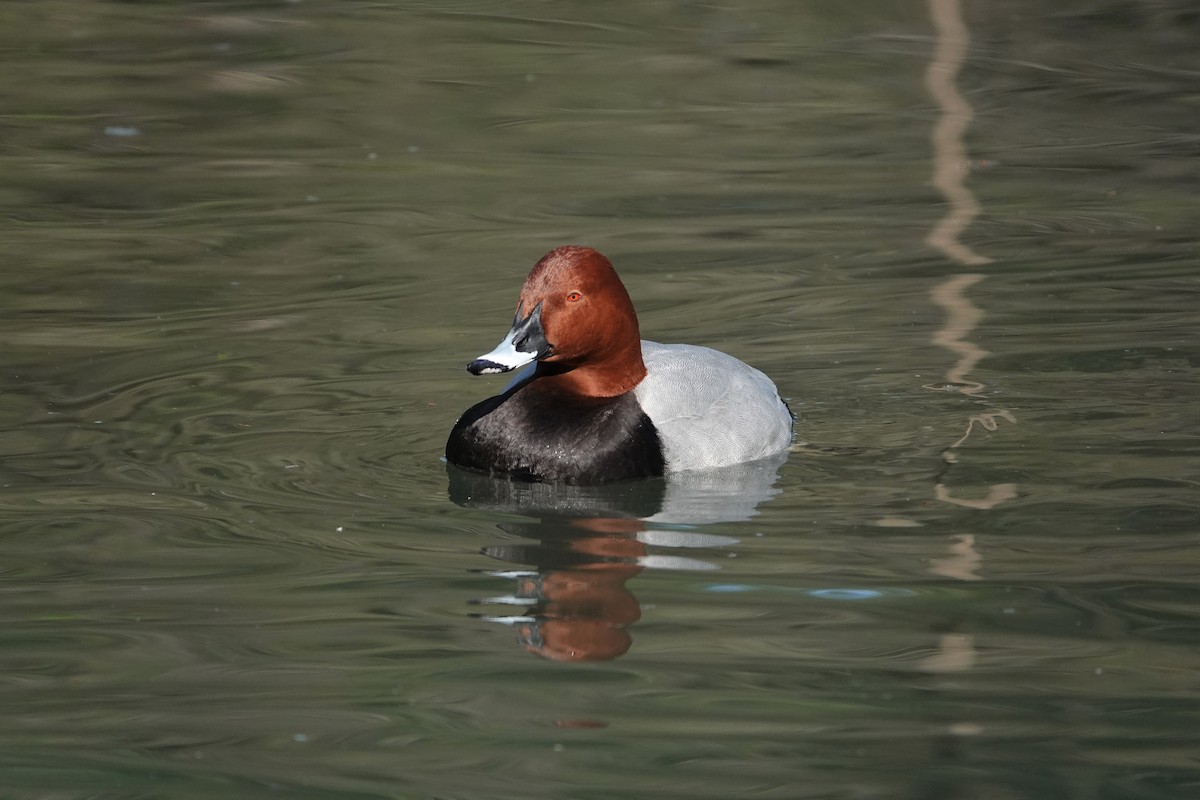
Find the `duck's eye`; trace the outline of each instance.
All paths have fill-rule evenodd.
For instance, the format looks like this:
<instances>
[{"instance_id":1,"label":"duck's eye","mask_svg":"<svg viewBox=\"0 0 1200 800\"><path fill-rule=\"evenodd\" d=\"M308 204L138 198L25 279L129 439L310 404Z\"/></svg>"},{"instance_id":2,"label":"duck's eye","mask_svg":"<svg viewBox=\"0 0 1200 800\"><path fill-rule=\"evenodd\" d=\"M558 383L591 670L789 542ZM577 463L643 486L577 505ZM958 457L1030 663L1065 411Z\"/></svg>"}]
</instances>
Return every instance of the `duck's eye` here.
<instances>
[{"instance_id":1,"label":"duck's eye","mask_svg":"<svg viewBox=\"0 0 1200 800\"><path fill-rule=\"evenodd\" d=\"M573 303L581 300L583 296L580 292L576 291L572 291L566 295L566 300Z\"/></svg>"}]
</instances>

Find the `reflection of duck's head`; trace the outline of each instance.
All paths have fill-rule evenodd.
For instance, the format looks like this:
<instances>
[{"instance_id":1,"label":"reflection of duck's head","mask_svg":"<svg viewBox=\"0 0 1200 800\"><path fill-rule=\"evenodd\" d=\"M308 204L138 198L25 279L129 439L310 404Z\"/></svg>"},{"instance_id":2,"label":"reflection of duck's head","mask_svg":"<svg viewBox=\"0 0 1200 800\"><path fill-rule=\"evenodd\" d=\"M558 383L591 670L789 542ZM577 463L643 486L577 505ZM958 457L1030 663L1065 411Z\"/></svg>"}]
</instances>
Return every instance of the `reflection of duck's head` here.
<instances>
[{"instance_id":1,"label":"reflection of duck's head","mask_svg":"<svg viewBox=\"0 0 1200 800\"><path fill-rule=\"evenodd\" d=\"M536 605L529 610L537 615L517 625L518 638L525 649L548 659L564 661L600 661L618 657L630 648L631 638L625 629L640 619L640 605L625 586L625 581L641 570L636 565L636 556L645 552L645 547L635 539L582 539L573 544L597 560L574 569L548 571L535 576L526 576L518 580L518 595L536 600Z\"/></svg>"},{"instance_id":2,"label":"reflection of duck's head","mask_svg":"<svg viewBox=\"0 0 1200 800\"><path fill-rule=\"evenodd\" d=\"M631 646L632 640L628 632L605 621L544 619L520 624L517 629L520 641L527 651L551 660L577 662L612 660L624 654Z\"/></svg>"},{"instance_id":3,"label":"reflection of duck's head","mask_svg":"<svg viewBox=\"0 0 1200 800\"><path fill-rule=\"evenodd\" d=\"M502 373L535 364L531 371L522 372L508 390L467 410L452 429L445 448L448 461L464 467L525 480L581 484L609 483L685 471L711 469L762 459L786 452L792 438L792 417L769 377L732 356L704 347L641 341L638 321L629 295L608 259L592 248L567 246L550 251L536 264L522 287L512 327L498 347L467 365L472 374Z\"/></svg>"}]
</instances>

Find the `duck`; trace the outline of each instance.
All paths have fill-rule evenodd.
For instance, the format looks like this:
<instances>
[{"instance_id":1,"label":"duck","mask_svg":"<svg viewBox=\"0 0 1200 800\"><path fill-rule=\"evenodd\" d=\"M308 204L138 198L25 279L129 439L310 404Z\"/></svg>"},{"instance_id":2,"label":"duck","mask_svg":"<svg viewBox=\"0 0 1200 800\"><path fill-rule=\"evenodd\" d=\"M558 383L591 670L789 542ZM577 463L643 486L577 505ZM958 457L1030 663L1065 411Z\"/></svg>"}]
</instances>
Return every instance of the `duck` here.
<instances>
[{"instance_id":1,"label":"duck","mask_svg":"<svg viewBox=\"0 0 1200 800\"><path fill-rule=\"evenodd\" d=\"M536 263L521 289L512 325L497 347L466 365L473 376L518 371L504 391L467 409L452 427L445 448L446 462L461 468L520 481L589 485L667 476L673 473L714 469L774 457L790 448L795 418L769 376L729 354L695 344L664 344L642 340L633 301L609 259L593 248L570 245L554 248Z\"/></svg>"}]
</instances>

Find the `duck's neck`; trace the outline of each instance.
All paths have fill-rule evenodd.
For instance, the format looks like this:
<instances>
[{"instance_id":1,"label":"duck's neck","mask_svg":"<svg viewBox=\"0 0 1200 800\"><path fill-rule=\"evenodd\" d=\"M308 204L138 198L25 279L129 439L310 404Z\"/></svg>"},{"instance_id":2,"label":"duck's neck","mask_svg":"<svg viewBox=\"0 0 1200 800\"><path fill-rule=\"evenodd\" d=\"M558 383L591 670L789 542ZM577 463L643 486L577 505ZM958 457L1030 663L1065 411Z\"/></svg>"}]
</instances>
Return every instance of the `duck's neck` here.
<instances>
[{"instance_id":1,"label":"duck's neck","mask_svg":"<svg viewBox=\"0 0 1200 800\"><path fill-rule=\"evenodd\" d=\"M641 356L640 341L636 353L627 353L622 357L598 362L590 360L579 366L563 365L540 361L535 375L539 389L592 398L607 398L619 396L632 390L645 378L647 371Z\"/></svg>"}]
</instances>

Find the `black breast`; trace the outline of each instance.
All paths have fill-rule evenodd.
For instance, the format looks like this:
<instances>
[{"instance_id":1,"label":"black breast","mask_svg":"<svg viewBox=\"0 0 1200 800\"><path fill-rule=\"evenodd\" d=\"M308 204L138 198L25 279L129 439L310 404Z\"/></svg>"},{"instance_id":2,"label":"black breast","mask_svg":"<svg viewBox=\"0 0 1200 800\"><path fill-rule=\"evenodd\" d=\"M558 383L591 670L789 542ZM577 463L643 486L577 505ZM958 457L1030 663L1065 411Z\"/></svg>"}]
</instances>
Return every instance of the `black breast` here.
<instances>
[{"instance_id":1,"label":"black breast","mask_svg":"<svg viewBox=\"0 0 1200 800\"><path fill-rule=\"evenodd\" d=\"M526 382L499 396L484 401L467 410L452 429L446 447L446 459L454 465L524 480L562 483L593 484L663 475L664 460L657 432L631 392L614 398L588 398L546 393Z\"/></svg>"}]
</instances>

